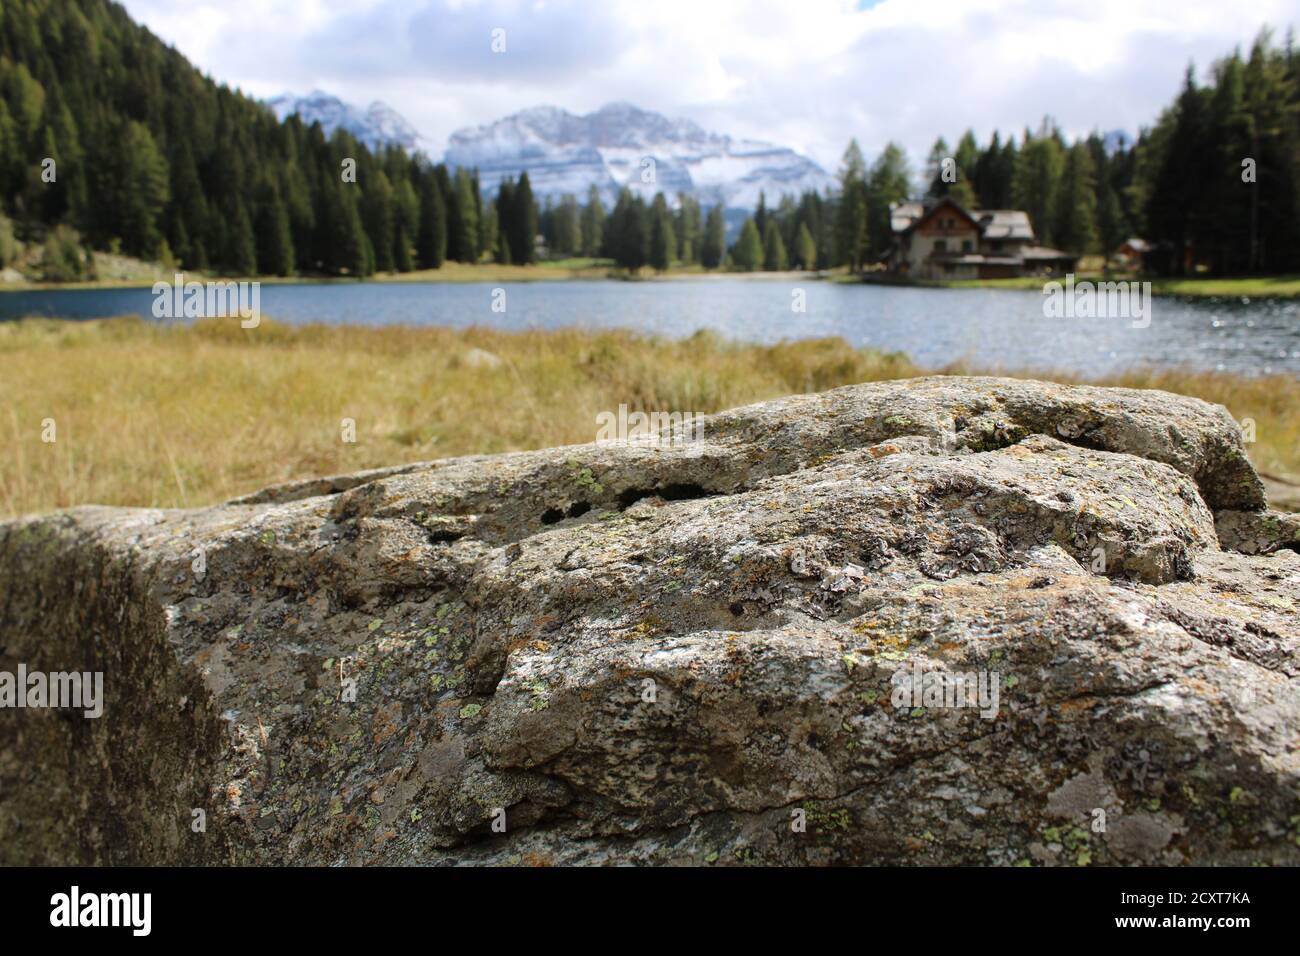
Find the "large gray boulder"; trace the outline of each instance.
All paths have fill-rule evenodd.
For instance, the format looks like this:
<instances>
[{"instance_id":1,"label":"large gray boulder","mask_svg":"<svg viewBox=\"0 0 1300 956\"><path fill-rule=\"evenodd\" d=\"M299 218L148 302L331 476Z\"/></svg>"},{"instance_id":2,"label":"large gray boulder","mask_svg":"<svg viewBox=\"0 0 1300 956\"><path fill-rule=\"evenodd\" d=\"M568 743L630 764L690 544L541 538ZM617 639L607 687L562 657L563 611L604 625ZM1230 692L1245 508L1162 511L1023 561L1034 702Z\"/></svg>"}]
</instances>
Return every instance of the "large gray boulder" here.
<instances>
[{"instance_id":1,"label":"large gray boulder","mask_svg":"<svg viewBox=\"0 0 1300 956\"><path fill-rule=\"evenodd\" d=\"M1292 864L1300 862L1300 541L1294 519L1272 514L1226 410L1172 394L994 379L939 377L850 387L742 408L704 419L702 436L450 460L282 486L214 508L180 511L88 507L0 524L0 670L103 671L104 716L56 710L0 710L0 863L629 863Z\"/></svg>"}]
</instances>

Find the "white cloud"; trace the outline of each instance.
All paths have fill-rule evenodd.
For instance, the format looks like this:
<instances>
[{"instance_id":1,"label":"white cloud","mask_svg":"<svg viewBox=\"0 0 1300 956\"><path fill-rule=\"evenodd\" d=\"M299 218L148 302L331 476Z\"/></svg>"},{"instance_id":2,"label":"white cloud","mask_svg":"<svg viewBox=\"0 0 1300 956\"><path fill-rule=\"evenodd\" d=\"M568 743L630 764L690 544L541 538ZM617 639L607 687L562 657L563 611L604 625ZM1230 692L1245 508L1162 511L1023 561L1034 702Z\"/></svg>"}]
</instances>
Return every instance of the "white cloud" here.
<instances>
[{"instance_id":1,"label":"white cloud","mask_svg":"<svg viewBox=\"0 0 1300 956\"><path fill-rule=\"evenodd\" d=\"M1264 23L1283 31L1296 12L1293 0L1253 0L1249 16L1221 0L888 0L871 5L836 0L257 0L124 0L129 12L215 77L259 96L320 88L362 105L381 98L409 118L437 150L452 131L544 102L584 113L612 100L625 100L723 132L773 141L805 151L832 170L849 138L856 135L869 157L890 139L900 140L918 161L938 134L953 141L969 126L983 141L994 129L1017 134L1049 113L1071 134L1148 125L1176 93L1189 60L1203 72L1234 45L1247 46ZM506 29L507 53L492 54L489 41L493 27Z\"/></svg>"}]
</instances>

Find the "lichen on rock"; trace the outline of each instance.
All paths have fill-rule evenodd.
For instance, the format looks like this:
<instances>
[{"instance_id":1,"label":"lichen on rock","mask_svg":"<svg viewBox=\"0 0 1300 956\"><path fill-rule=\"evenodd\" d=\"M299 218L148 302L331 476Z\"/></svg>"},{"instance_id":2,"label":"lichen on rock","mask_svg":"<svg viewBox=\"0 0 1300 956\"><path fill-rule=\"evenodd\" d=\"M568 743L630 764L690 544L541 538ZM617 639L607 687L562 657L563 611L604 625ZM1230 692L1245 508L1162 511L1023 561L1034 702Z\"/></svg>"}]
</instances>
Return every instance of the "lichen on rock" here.
<instances>
[{"instance_id":1,"label":"lichen on rock","mask_svg":"<svg viewBox=\"0 0 1300 956\"><path fill-rule=\"evenodd\" d=\"M98 721L49 710L0 710L0 863L689 863L1232 864L1300 862L1300 534L1291 518L1271 513L1227 410L1167 393L938 376L796 396L709 416L696 442L588 446L448 460L294 483L211 508L169 511L88 507L0 524L0 665L104 671L107 701ZM992 717L945 696L969 674L999 691Z\"/></svg>"}]
</instances>

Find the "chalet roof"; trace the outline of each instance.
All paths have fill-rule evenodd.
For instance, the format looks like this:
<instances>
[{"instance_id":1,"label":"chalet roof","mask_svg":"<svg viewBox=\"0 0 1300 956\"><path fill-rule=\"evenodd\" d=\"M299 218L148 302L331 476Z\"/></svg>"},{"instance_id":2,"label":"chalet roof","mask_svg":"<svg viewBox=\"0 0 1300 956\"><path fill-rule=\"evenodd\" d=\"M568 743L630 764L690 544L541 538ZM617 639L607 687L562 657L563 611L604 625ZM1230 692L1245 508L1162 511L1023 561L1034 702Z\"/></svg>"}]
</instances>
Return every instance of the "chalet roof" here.
<instances>
[{"instance_id":1,"label":"chalet roof","mask_svg":"<svg viewBox=\"0 0 1300 956\"><path fill-rule=\"evenodd\" d=\"M1027 213L1019 210L966 210L950 199L912 200L890 204L891 230L897 234L908 231L938 205L946 203L953 206L972 219L978 224L982 238L990 240L1016 240L1033 241L1034 235Z\"/></svg>"},{"instance_id":2,"label":"chalet roof","mask_svg":"<svg viewBox=\"0 0 1300 956\"><path fill-rule=\"evenodd\" d=\"M891 228L893 232L899 233L907 230L915 221L921 217L925 210L925 204L920 201L905 201L890 204Z\"/></svg>"},{"instance_id":3,"label":"chalet roof","mask_svg":"<svg viewBox=\"0 0 1300 956\"><path fill-rule=\"evenodd\" d=\"M1035 238L1027 213L1019 210L976 210L971 215L979 221L983 238L993 240L1020 240L1031 241Z\"/></svg>"},{"instance_id":4,"label":"chalet roof","mask_svg":"<svg viewBox=\"0 0 1300 956\"><path fill-rule=\"evenodd\" d=\"M1125 246L1133 250L1134 252L1143 253L1150 251L1151 247L1149 243L1143 239L1135 237L1129 237L1123 244L1121 248Z\"/></svg>"}]
</instances>

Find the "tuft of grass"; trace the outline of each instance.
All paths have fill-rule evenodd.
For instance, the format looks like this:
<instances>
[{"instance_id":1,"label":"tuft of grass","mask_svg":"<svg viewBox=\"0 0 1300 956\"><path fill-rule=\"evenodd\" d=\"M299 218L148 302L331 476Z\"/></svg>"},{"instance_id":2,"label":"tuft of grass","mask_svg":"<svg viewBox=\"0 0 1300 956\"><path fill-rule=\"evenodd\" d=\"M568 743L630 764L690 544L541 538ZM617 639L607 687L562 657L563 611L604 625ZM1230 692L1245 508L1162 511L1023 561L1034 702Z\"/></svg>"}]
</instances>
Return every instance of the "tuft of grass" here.
<instances>
[{"instance_id":1,"label":"tuft of grass","mask_svg":"<svg viewBox=\"0 0 1300 956\"><path fill-rule=\"evenodd\" d=\"M258 329L245 330L232 318L160 325L133 318L83 322L35 319L0 324L0 516L93 503L159 507L206 505L251 492L275 482L444 457L591 442L596 436L596 414L626 404L633 409L706 413L799 392L812 392L852 383L924 374L903 355L856 349L837 338L758 345L731 342L707 331L676 341L622 331L533 331L320 325L284 326L264 318ZM1112 378L1104 383L1167 389L1223 403L1239 418L1255 418L1258 441L1248 448L1262 470L1300 475L1300 383L1288 378L1248 379L1218 374L1143 372ZM355 421L356 443L342 441L343 419ZM54 420L56 442L41 441L45 419Z\"/></svg>"}]
</instances>

